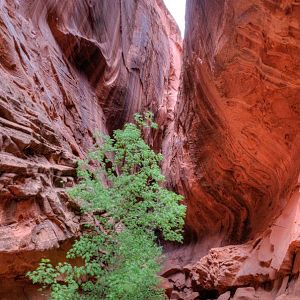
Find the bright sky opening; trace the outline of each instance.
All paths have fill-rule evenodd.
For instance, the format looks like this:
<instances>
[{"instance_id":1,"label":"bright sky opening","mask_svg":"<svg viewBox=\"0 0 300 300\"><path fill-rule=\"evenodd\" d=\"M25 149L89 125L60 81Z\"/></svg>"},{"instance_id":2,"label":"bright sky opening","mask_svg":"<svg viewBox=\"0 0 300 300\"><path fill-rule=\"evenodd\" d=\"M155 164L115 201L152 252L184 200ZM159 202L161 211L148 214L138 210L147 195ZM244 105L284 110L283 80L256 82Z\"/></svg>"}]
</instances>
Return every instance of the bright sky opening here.
<instances>
[{"instance_id":1,"label":"bright sky opening","mask_svg":"<svg viewBox=\"0 0 300 300\"><path fill-rule=\"evenodd\" d=\"M186 0L164 0L165 4L177 23L180 29L182 37L184 36L185 26L185 10Z\"/></svg>"}]
</instances>

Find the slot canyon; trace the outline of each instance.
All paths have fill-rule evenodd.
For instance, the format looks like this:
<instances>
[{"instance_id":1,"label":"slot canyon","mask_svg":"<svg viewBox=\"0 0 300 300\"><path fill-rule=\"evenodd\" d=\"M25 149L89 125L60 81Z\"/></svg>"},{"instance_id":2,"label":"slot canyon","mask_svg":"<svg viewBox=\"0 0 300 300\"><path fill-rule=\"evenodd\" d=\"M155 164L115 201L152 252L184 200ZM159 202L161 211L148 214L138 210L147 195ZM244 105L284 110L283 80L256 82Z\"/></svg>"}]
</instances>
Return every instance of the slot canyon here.
<instances>
[{"instance_id":1,"label":"slot canyon","mask_svg":"<svg viewBox=\"0 0 300 300\"><path fill-rule=\"evenodd\" d=\"M0 300L33 300L48 299L48 294L41 294L24 274L36 267L41 258L46 256L57 262L63 259L73 240L79 236L84 218L79 212L78 204L64 192L76 182L76 160L84 157L94 141L93 132L100 131L109 134L131 121L135 112L152 111L159 128L147 135L148 143L165 157L161 166L169 188L183 195L187 208L183 244L164 243L165 262L160 275L168 299L199 300L217 299L222 300L293 300L300 299L300 154L300 0L187 0L185 34L182 40L177 24L161 0L1 0L0 5L0 293Z\"/></svg>"}]
</instances>

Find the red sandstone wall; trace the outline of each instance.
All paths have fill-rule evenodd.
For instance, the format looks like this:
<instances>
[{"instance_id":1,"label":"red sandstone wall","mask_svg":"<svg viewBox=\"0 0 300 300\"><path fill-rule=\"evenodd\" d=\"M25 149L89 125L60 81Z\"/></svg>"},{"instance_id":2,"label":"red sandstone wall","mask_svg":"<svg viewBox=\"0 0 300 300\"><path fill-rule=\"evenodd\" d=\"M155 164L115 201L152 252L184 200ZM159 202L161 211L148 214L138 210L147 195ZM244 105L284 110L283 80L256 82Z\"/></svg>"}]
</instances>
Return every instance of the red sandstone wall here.
<instances>
[{"instance_id":1,"label":"red sandstone wall","mask_svg":"<svg viewBox=\"0 0 300 300\"><path fill-rule=\"evenodd\" d=\"M166 274L179 293L188 298L185 288L189 287L191 292L199 292L203 299L217 298L220 293L231 290L231 297L238 287L250 286L249 290L238 290L233 299L296 299L300 298L299 287L299 201L300 141L299 137L300 123L300 1L238 0L187 0L187 22L184 45L183 74L179 99L175 111L175 132L172 143L173 160L170 170L171 183L184 194L188 206L187 221L187 245L178 250L171 252ZM222 299L230 299L228 293Z\"/></svg>"},{"instance_id":2,"label":"red sandstone wall","mask_svg":"<svg viewBox=\"0 0 300 300\"><path fill-rule=\"evenodd\" d=\"M81 221L74 211L75 205L62 191L73 184L75 173L75 161L84 155L93 142L92 135L95 131L109 132L131 119L135 112L148 109L154 111L161 129L161 135L155 139L161 141L166 124L171 120L178 85L181 60L181 40L177 27L160 0L121 1L117 0L94 1L44 0L17 0L0 2L0 278L11 278L11 283L0 286L0 299L12 299L12 291L16 300L32 296L30 287L23 290L22 282L16 284L15 277L21 278L44 254L57 258L64 253L64 243L78 233Z\"/></svg>"},{"instance_id":3,"label":"red sandstone wall","mask_svg":"<svg viewBox=\"0 0 300 300\"><path fill-rule=\"evenodd\" d=\"M270 221L286 203L297 182L300 164L299 155L300 143L297 137L300 126L298 107L300 94L299 87L300 58L299 53L299 28L300 8L295 1L203 1L190 0L187 6L187 17L188 21L184 49L184 69L181 98L176 109L176 129L179 139L182 143L178 149L179 162L187 157L189 162L186 172L188 180L182 179L182 187L192 195L190 211L199 211L197 220L190 221L192 227L197 228L198 236L207 231L211 233L222 233L235 242L246 240L268 225Z\"/></svg>"},{"instance_id":4,"label":"red sandstone wall","mask_svg":"<svg viewBox=\"0 0 300 300\"><path fill-rule=\"evenodd\" d=\"M0 280L8 283L0 285L0 299L37 299L31 286L24 283L23 275L45 254L59 260L66 250L70 239L78 234L81 220L76 213L76 206L62 191L74 183L75 161L84 154L93 141L92 134L95 130L110 132L132 118L133 112L149 109L154 111L160 130L153 136L149 135L149 140L156 149L161 149L166 158L163 167L170 186L184 194L188 207L185 245L179 248L168 246L168 260L165 267L166 286L176 299L215 299L223 292L223 299L296 299L300 296L299 279L299 182L299 153L300 54L300 2L289 0L281 1L263 0L187 0L187 24L183 54L184 66L177 98L181 64L181 42L176 25L166 10L161 0L107 0L101 1L7 0L0 3L0 251Z\"/></svg>"}]
</instances>

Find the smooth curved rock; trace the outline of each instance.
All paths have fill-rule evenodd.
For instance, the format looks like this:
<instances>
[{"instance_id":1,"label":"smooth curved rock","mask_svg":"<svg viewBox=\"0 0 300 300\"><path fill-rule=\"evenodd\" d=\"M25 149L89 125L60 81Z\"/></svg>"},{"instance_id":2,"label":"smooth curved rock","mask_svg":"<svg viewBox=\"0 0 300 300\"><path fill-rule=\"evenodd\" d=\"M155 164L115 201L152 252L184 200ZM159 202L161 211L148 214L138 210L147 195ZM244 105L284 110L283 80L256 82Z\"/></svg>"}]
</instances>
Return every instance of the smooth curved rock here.
<instances>
[{"instance_id":1,"label":"smooth curved rock","mask_svg":"<svg viewBox=\"0 0 300 300\"><path fill-rule=\"evenodd\" d=\"M299 201L300 141L298 137L300 130L300 51L300 1L210 0L187 0L187 8L182 80L179 99L175 108L174 132L170 143L172 147L169 171L170 185L177 188L185 197L188 208L187 217L186 245L180 249L172 249L169 254L171 261L176 264L180 272L190 273L194 289L208 293L222 293L229 289L248 286L256 288L261 287L274 299L281 294L296 295L299 267ZM259 299L268 299L261 296L256 289L255 296ZM289 277L285 287L282 278Z\"/></svg>"},{"instance_id":2,"label":"smooth curved rock","mask_svg":"<svg viewBox=\"0 0 300 300\"><path fill-rule=\"evenodd\" d=\"M187 23L184 47L184 65L180 99L176 108L176 135L173 142L175 161L172 165L172 174L186 196L188 204L188 225L200 238L208 234L220 234L232 242L245 241L267 227L274 218L279 215L297 185L300 163L299 157L300 143L297 137L300 126L298 107L300 103L300 62L299 49L300 45L299 24L300 13L299 4L294 1L210 1L188 0L187 5Z\"/></svg>"}]
</instances>

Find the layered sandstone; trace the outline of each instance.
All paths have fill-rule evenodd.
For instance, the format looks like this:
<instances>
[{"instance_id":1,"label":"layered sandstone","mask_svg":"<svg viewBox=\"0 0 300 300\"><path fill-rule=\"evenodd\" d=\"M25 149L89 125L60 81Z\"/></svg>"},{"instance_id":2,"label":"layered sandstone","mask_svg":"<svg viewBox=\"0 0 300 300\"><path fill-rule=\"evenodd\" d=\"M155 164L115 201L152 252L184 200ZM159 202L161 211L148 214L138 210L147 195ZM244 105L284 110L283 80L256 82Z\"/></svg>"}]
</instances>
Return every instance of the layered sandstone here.
<instances>
[{"instance_id":1,"label":"layered sandstone","mask_svg":"<svg viewBox=\"0 0 300 300\"><path fill-rule=\"evenodd\" d=\"M146 138L157 149L161 149L166 159L163 166L170 186L184 195L187 207L185 244L178 248L167 245L168 258L163 275L167 279L164 284L171 299L296 299L300 297L300 228L299 159L300 99L300 3L296 0L187 0L187 22L184 46L184 66L178 99L177 95L181 66L181 41L177 27L161 0L107 0L103 1L35 0L3 0L0 4L0 138L0 278L0 299L35 299L35 290L24 282L24 273L33 267L41 256L49 256L57 260L62 258L72 238L79 233L81 220L76 204L66 196L64 189L74 184L76 160L84 155L93 142L93 131L110 132L132 118L136 111L151 109L154 113L160 129L153 135L151 131Z\"/></svg>"},{"instance_id":2,"label":"layered sandstone","mask_svg":"<svg viewBox=\"0 0 300 300\"><path fill-rule=\"evenodd\" d=\"M7 1L0 2L0 201L0 277L8 283L0 286L0 298L5 299L33 297L31 287L25 290L21 282L25 272L33 268L42 255L59 259L68 247L67 241L78 234L81 220L76 211L76 206L63 191L74 183L76 160L84 155L93 142L94 131L110 132L132 118L134 112L149 109L154 112L163 134L166 124L171 121L179 78L181 59L181 39L175 23L160 0L125 0L86 1L52 0L23 0ZM162 140L162 133L150 142ZM156 147L161 147L158 141Z\"/></svg>"},{"instance_id":3,"label":"layered sandstone","mask_svg":"<svg viewBox=\"0 0 300 300\"><path fill-rule=\"evenodd\" d=\"M183 75L179 99L175 111L175 133L172 138L172 160L169 176L176 187L184 194L188 208L186 245L170 254L170 260L176 267L168 265L165 275L174 286L177 297L188 298L188 293L197 292L201 299L215 299L223 292L222 299L276 299L299 299L299 258L300 252L299 201L300 141L299 137L300 123L300 2L291 0L280 1L206 0L187 0L186 30L184 44Z\"/></svg>"}]
</instances>

